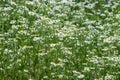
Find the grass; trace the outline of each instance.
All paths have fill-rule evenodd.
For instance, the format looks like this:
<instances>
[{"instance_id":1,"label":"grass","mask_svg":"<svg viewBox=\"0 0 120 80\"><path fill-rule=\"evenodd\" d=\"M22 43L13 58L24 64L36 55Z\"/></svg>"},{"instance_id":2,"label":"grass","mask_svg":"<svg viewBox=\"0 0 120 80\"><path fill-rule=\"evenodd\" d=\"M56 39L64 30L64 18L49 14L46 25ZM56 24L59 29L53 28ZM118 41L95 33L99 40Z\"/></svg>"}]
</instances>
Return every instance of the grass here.
<instances>
[{"instance_id":1,"label":"grass","mask_svg":"<svg viewBox=\"0 0 120 80\"><path fill-rule=\"evenodd\" d=\"M119 80L120 70L120 30L120 25L119 27L120 22L119 18L120 8L120 1L109 0L108 2L97 0L99 1L94 1L90 0L86 1L81 0L65 1L57 0L53 1L43 0L31 0L33 1L25 0L13 0L12 2L8 1L0 1L1 5L0 6L0 79L3 80L54 80L52 79L59 80Z\"/></svg>"}]
</instances>

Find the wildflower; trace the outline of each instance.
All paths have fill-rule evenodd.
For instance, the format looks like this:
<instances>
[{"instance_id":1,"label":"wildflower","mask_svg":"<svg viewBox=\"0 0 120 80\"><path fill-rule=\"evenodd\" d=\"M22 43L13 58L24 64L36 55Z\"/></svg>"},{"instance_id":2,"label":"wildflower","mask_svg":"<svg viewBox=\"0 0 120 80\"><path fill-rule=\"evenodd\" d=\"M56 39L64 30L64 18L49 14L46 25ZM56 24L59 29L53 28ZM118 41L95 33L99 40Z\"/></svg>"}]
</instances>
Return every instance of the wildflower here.
<instances>
[{"instance_id":1,"label":"wildflower","mask_svg":"<svg viewBox=\"0 0 120 80\"><path fill-rule=\"evenodd\" d=\"M64 65L64 64L65 63L61 62L57 64L56 65L56 66L61 67L65 66Z\"/></svg>"},{"instance_id":2,"label":"wildflower","mask_svg":"<svg viewBox=\"0 0 120 80\"><path fill-rule=\"evenodd\" d=\"M90 44L92 42L90 41L86 41L88 40L84 41L85 43Z\"/></svg>"},{"instance_id":3,"label":"wildflower","mask_svg":"<svg viewBox=\"0 0 120 80\"><path fill-rule=\"evenodd\" d=\"M24 72L27 72L25 73L30 72L28 70L24 69Z\"/></svg>"},{"instance_id":4,"label":"wildflower","mask_svg":"<svg viewBox=\"0 0 120 80\"><path fill-rule=\"evenodd\" d=\"M74 76L78 76L76 77L80 79L85 77L84 76L84 75L79 72L75 70L73 71L74 75Z\"/></svg>"},{"instance_id":5,"label":"wildflower","mask_svg":"<svg viewBox=\"0 0 120 80\"><path fill-rule=\"evenodd\" d=\"M27 79L30 80L34 80L31 78Z\"/></svg>"},{"instance_id":6,"label":"wildflower","mask_svg":"<svg viewBox=\"0 0 120 80\"><path fill-rule=\"evenodd\" d=\"M68 0L62 0L63 3L68 3Z\"/></svg>"},{"instance_id":7,"label":"wildflower","mask_svg":"<svg viewBox=\"0 0 120 80\"><path fill-rule=\"evenodd\" d=\"M33 41L39 41L40 39L40 37L35 37L34 36Z\"/></svg>"},{"instance_id":8,"label":"wildflower","mask_svg":"<svg viewBox=\"0 0 120 80\"><path fill-rule=\"evenodd\" d=\"M75 74L81 74L81 73L75 70L72 72Z\"/></svg>"},{"instance_id":9,"label":"wildflower","mask_svg":"<svg viewBox=\"0 0 120 80\"><path fill-rule=\"evenodd\" d=\"M4 51L5 55L6 54L13 52L13 51L6 48Z\"/></svg>"},{"instance_id":10,"label":"wildflower","mask_svg":"<svg viewBox=\"0 0 120 80\"><path fill-rule=\"evenodd\" d=\"M2 68L0 68L0 71L5 70Z\"/></svg>"},{"instance_id":11,"label":"wildflower","mask_svg":"<svg viewBox=\"0 0 120 80\"><path fill-rule=\"evenodd\" d=\"M50 47L55 47L56 44L50 44Z\"/></svg>"},{"instance_id":12,"label":"wildflower","mask_svg":"<svg viewBox=\"0 0 120 80\"><path fill-rule=\"evenodd\" d=\"M3 11L4 9L4 11L8 11L12 9L12 7L4 7Z\"/></svg>"},{"instance_id":13,"label":"wildflower","mask_svg":"<svg viewBox=\"0 0 120 80\"><path fill-rule=\"evenodd\" d=\"M28 30L22 30L18 31L19 34L24 35L28 35L30 34L26 31Z\"/></svg>"},{"instance_id":14,"label":"wildflower","mask_svg":"<svg viewBox=\"0 0 120 80\"><path fill-rule=\"evenodd\" d=\"M86 77L82 74L76 77L80 78L79 79Z\"/></svg>"},{"instance_id":15,"label":"wildflower","mask_svg":"<svg viewBox=\"0 0 120 80\"><path fill-rule=\"evenodd\" d=\"M56 3L55 0L50 0L50 4L55 4Z\"/></svg>"},{"instance_id":16,"label":"wildflower","mask_svg":"<svg viewBox=\"0 0 120 80\"><path fill-rule=\"evenodd\" d=\"M98 57L93 57L95 58L91 58L90 61L91 62L95 63L96 64L99 62L97 58Z\"/></svg>"},{"instance_id":17,"label":"wildflower","mask_svg":"<svg viewBox=\"0 0 120 80\"><path fill-rule=\"evenodd\" d=\"M111 46L112 49L118 48L115 46Z\"/></svg>"},{"instance_id":18,"label":"wildflower","mask_svg":"<svg viewBox=\"0 0 120 80\"><path fill-rule=\"evenodd\" d=\"M14 29L18 30L18 26L14 25L12 25L12 29ZM16 23L11 23L14 24Z\"/></svg>"},{"instance_id":19,"label":"wildflower","mask_svg":"<svg viewBox=\"0 0 120 80\"><path fill-rule=\"evenodd\" d=\"M36 14L34 12L30 11L28 13L29 15L34 16Z\"/></svg>"},{"instance_id":20,"label":"wildflower","mask_svg":"<svg viewBox=\"0 0 120 80\"><path fill-rule=\"evenodd\" d=\"M94 8L94 7L96 3L92 3L94 4L89 4L85 6L86 8L90 9Z\"/></svg>"},{"instance_id":21,"label":"wildflower","mask_svg":"<svg viewBox=\"0 0 120 80\"><path fill-rule=\"evenodd\" d=\"M11 5L12 5L16 6L17 4L15 2L11 1Z\"/></svg>"},{"instance_id":22,"label":"wildflower","mask_svg":"<svg viewBox=\"0 0 120 80\"><path fill-rule=\"evenodd\" d=\"M43 56L47 54L48 53L38 53L39 56Z\"/></svg>"},{"instance_id":23,"label":"wildflower","mask_svg":"<svg viewBox=\"0 0 120 80\"><path fill-rule=\"evenodd\" d=\"M110 38L106 38L102 41L106 43L111 43L111 42Z\"/></svg>"},{"instance_id":24,"label":"wildflower","mask_svg":"<svg viewBox=\"0 0 120 80\"><path fill-rule=\"evenodd\" d=\"M21 59L17 59L17 63L22 61L21 60Z\"/></svg>"},{"instance_id":25,"label":"wildflower","mask_svg":"<svg viewBox=\"0 0 120 80\"><path fill-rule=\"evenodd\" d=\"M104 16L103 17L107 15L103 14L100 14L100 16Z\"/></svg>"},{"instance_id":26,"label":"wildflower","mask_svg":"<svg viewBox=\"0 0 120 80\"><path fill-rule=\"evenodd\" d=\"M120 58L118 57L109 57L109 60L119 62L120 60Z\"/></svg>"},{"instance_id":27,"label":"wildflower","mask_svg":"<svg viewBox=\"0 0 120 80\"><path fill-rule=\"evenodd\" d=\"M52 62L50 64L54 66L57 66L56 63Z\"/></svg>"},{"instance_id":28,"label":"wildflower","mask_svg":"<svg viewBox=\"0 0 120 80\"><path fill-rule=\"evenodd\" d=\"M42 77L46 79L49 77L47 76Z\"/></svg>"},{"instance_id":29,"label":"wildflower","mask_svg":"<svg viewBox=\"0 0 120 80\"><path fill-rule=\"evenodd\" d=\"M115 17L115 18L119 19L120 15L120 14L116 14Z\"/></svg>"},{"instance_id":30,"label":"wildflower","mask_svg":"<svg viewBox=\"0 0 120 80\"><path fill-rule=\"evenodd\" d=\"M26 45L22 47L22 50L29 49L33 48L33 46L26 46Z\"/></svg>"},{"instance_id":31,"label":"wildflower","mask_svg":"<svg viewBox=\"0 0 120 80\"><path fill-rule=\"evenodd\" d=\"M25 4L29 5L33 5L35 4L31 1L26 1Z\"/></svg>"},{"instance_id":32,"label":"wildflower","mask_svg":"<svg viewBox=\"0 0 120 80\"><path fill-rule=\"evenodd\" d=\"M101 50L106 51L110 48L106 47Z\"/></svg>"},{"instance_id":33,"label":"wildflower","mask_svg":"<svg viewBox=\"0 0 120 80\"><path fill-rule=\"evenodd\" d=\"M68 62L68 60L66 59L62 59L58 58L58 61L63 62Z\"/></svg>"},{"instance_id":34,"label":"wildflower","mask_svg":"<svg viewBox=\"0 0 120 80\"><path fill-rule=\"evenodd\" d=\"M58 75L59 78L63 78L65 76L63 75Z\"/></svg>"},{"instance_id":35,"label":"wildflower","mask_svg":"<svg viewBox=\"0 0 120 80\"><path fill-rule=\"evenodd\" d=\"M104 30L105 27L101 25L95 27L102 30Z\"/></svg>"},{"instance_id":36,"label":"wildflower","mask_svg":"<svg viewBox=\"0 0 120 80\"><path fill-rule=\"evenodd\" d=\"M112 80L113 79L113 75L107 74L106 73L105 80Z\"/></svg>"},{"instance_id":37,"label":"wildflower","mask_svg":"<svg viewBox=\"0 0 120 80\"><path fill-rule=\"evenodd\" d=\"M10 24L15 24L16 22L16 20L12 20L11 19Z\"/></svg>"},{"instance_id":38,"label":"wildflower","mask_svg":"<svg viewBox=\"0 0 120 80\"><path fill-rule=\"evenodd\" d=\"M89 72L90 70L90 68L89 67L85 67L84 70L84 72Z\"/></svg>"}]
</instances>

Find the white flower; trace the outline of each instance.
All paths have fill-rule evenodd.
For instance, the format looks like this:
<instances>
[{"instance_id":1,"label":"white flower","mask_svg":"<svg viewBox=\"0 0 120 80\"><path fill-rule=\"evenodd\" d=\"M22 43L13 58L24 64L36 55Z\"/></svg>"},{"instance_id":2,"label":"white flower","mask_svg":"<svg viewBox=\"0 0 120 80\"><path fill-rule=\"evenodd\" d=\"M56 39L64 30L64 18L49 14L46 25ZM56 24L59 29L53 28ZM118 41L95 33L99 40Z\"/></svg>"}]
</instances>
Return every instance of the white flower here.
<instances>
[{"instance_id":1,"label":"white flower","mask_svg":"<svg viewBox=\"0 0 120 80\"><path fill-rule=\"evenodd\" d=\"M47 53L38 53L39 56L43 56L48 54Z\"/></svg>"},{"instance_id":2,"label":"white flower","mask_svg":"<svg viewBox=\"0 0 120 80\"><path fill-rule=\"evenodd\" d=\"M11 5L12 5L16 6L17 4L15 2L11 1Z\"/></svg>"},{"instance_id":3,"label":"white flower","mask_svg":"<svg viewBox=\"0 0 120 80\"><path fill-rule=\"evenodd\" d=\"M65 64L61 62L55 65L59 66L57 67L63 67L64 65Z\"/></svg>"},{"instance_id":4,"label":"white flower","mask_svg":"<svg viewBox=\"0 0 120 80\"><path fill-rule=\"evenodd\" d=\"M105 51L110 50L108 49L110 48L106 47L101 50Z\"/></svg>"},{"instance_id":5,"label":"white flower","mask_svg":"<svg viewBox=\"0 0 120 80\"><path fill-rule=\"evenodd\" d=\"M29 49L33 48L33 46L26 46L26 45L22 47L22 50Z\"/></svg>"},{"instance_id":6,"label":"white flower","mask_svg":"<svg viewBox=\"0 0 120 80\"><path fill-rule=\"evenodd\" d=\"M79 79L86 77L82 74L76 77L80 78Z\"/></svg>"},{"instance_id":7,"label":"white flower","mask_svg":"<svg viewBox=\"0 0 120 80\"><path fill-rule=\"evenodd\" d=\"M58 75L59 78L63 78L65 76L63 75Z\"/></svg>"},{"instance_id":8,"label":"white flower","mask_svg":"<svg viewBox=\"0 0 120 80\"><path fill-rule=\"evenodd\" d=\"M50 64L54 66L57 66L56 63L52 62Z\"/></svg>"},{"instance_id":9,"label":"white flower","mask_svg":"<svg viewBox=\"0 0 120 80\"><path fill-rule=\"evenodd\" d=\"M28 70L24 69L24 72L27 72L25 73L30 72Z\"/></svg>"},{"instance_id":10,"label":"white flower","mask_svg":"<svg viewBox=\"0 0 120 80\"><path fill-rule=\"evenodd\" d=\"M32 16L36 15L34 12L30 11L27 13Z\"/></svg>"},{"instance_id":11,"label":"white flower","mask_svg":"<svg viewBox=\"0 0 120 80\"><path fill-rule=\"evenodd\" d=\"M14 29L18 30L18 26L14 25L12 25L12 29Z\"/></svg>"},{"instance_id":12,"label":"white flower","mask_svg":"<svg viewBox=\"0 0 120 80\"><path fill-rule=\"evenodd\" d=\"M6 48L4 51L4 54L7 54L13 52L13 51Z\"/></svg>"},{"instance_id":13,"label":"white flower","mask_svg":"<svg viewBox=\"0 0 120 80\"><path fill-rule=\"evenodd\" d=\"M105 76L105 80L113 80L113 75L108 74Z\"/></svg>"},{"instance_id":14,"label":"white flower","mask_svg":"<svg viewBox=\"0 0 120 80\"><path fill-rule=\"evenodd\" d=\"M50 44L50 47L55 47L56 44Z\"/></svg>"},{"instance_id":15,"label":"white flower","mask_svg":"<svg viewBox=\"0 0 120 80\"><path fill-rule=\"evenodd\" d=\"M99 63L98 59L97 58L99 57L94 57L90 59L90 62L92 62L96 64Z\"/></svg>"},{"instance_id":16,"label":"white flower","mask_svg":"<svg viewBox=\"0 0 120 80\"><path fill-rule=\"evenodd\" d=\"M58 61L63 62L68 62L68 60L66 59L62 59L58 58Z\"/></svg>"},{"instance_id":17,"label":"white flower","mask_svg":"<svg viewBox=\"0 0 120 80\"><path fill-rule=\"evenodd\" d=\"M8 11L12 9L12 7L4 7L3 11L4 9L4 11Z\"/></svg>"},{"instance_id":18,"label":"white flower","mask_svg":"<svg viewBox=\"0 0 120 80\"><path fill-rule=\"evenodd\" d=\"M29 5L33 5L35 4L31 1L26 1L25 4Z\"/></svg>"},{"instance_id":19,"label":"white flower","mask_svg":"<svg viewBox=\"0 0 120 80\"><path fill-rule=\"evenodd\" d=\"M40 39L40 37L35 37L34 36L33 41L39 41Z\"/></svg>"},{"instance_id":20,"label":"white flower","mask_svg":"<svg viewBox=\"0 0 120 80\"><path fill-rule=\"evenodd\" d=\"M75 74L81 74L81 73L75 70L72 72Z\"/></svg>"},{"instance_id":21,"label":"white flower","mask_svg":"<svg viewBox=\"0 0 120 80\"><path fill-rule=\"evenodd\" d=\"M100 16L104 16L103 17L107 15L103 14L100 14Z\"/></svg>"},{"instance_id":22,"label":"white flower","mask_svg":"<svg viewBox=\"0 0 120 80\"><path fill-rule=\"evenodd\" d=\"M17 59L17 63L22 61L21 60L21 59Z\"/></svg>"},{"instance_id":23,"label":"white flower","mask_svg":"<svg viewBox=\"0 0 120 80\"><path fill-rule=\"evenodd\" d=\"M94 7L96 3L92 3L94 4L89 4L85 6L86 8L90 9L94 8Z\"/></svg>"},{"instance_id":24,"label":"white flower","mask_svg":"<svg viewBox=\"0 0 120 80\"><path fill-rule=\"evenodd\" d=\"M69 1L67 0L62 0L63 3L67 3Z\"/></svg>"},{"instance_id":25,"label":"white flower","mask_svg":"<svg viewBox=\"0 0 120 80\"><path fill-rule=\"evenodd\" d=\"M50 0L50 4L55 4L56 3L55 0Z\"/></svg>"},{"instance_id":26,"label":"white flower","mask_svg":"<svg viewBox=\"0 0 120 80\"><path fill-rule=\"evenodd\" d=\"M49 77L47 76L42 77L46 79Z\"/></svg>"},{"instance_id":27,"label":"white flower","mask_svg":"<svg viewBox=\"0 0 120 80\"><path fill-rule=\"evenodd\" d=\"M15 24L16 22L16 20L12 20L11 19L10 24Z\"/></svg>"},{"instance_id":28,"label":"white flower","mask_svg":"<svg viewBox=\"0 0 120 80\"><path fill-rule=\"evenodd\" d=\"M30 80L34 80L31 78L27 79Z\"/></svg>"},{"instance_id":29,"label":"white flower","mask_svg":"<svg viewBox=\"0 0 120 80\"><path fill-rule=\"evenodd\" d=\"M19 34L24 35L28 35L30 34L26 31L28 30L22 30L18 31Z\"/></svg>"},{"instance_id":30,"label":"white flower","mask_svg":"<svg viewBox=\"0 0 120 80\"><path fill-rule=\"evenodd\" d=\"M90 68L89 67L85 67L84 70L85 72L89 72L90 70Z\"/></svg>"}]
</instances>

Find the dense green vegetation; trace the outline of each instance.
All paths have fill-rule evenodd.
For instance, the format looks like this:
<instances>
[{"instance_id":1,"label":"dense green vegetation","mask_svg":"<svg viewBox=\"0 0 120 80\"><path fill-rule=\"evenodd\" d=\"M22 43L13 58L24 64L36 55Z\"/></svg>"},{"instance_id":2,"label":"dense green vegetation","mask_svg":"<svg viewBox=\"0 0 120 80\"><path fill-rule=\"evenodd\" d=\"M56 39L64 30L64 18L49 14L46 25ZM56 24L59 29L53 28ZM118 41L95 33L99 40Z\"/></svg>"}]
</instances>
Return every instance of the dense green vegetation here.
<instances>
[{"instance_id":1,"label":"dense green vegetation","mask_svg":"<svg viewBox=\"0 0 120 80\"><path fill-rule=\"evenodd\" d=\"M67 0L11 0L1 0L0 3L0 80L119 80L120 78L120 1L118 0Z\"/></svg>"}]
</instances>

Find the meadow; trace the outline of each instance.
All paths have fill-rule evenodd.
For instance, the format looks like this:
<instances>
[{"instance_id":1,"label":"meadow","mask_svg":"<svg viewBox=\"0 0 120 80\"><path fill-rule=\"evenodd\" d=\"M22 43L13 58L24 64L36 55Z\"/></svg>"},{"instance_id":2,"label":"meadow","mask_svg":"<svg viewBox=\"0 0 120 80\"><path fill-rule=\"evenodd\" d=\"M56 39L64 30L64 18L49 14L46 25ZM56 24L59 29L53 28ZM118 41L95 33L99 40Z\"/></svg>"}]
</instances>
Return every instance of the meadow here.
<instances>
[{"instance_id":1,"label":"meadow","mask_svg":"<svg viewBox=\"0 0 120 80\"><path fill-rule=\"evenodd\" d=\"M0 0L0 80L120 80L120 0Z\"/></svg>"}]
</instances>

